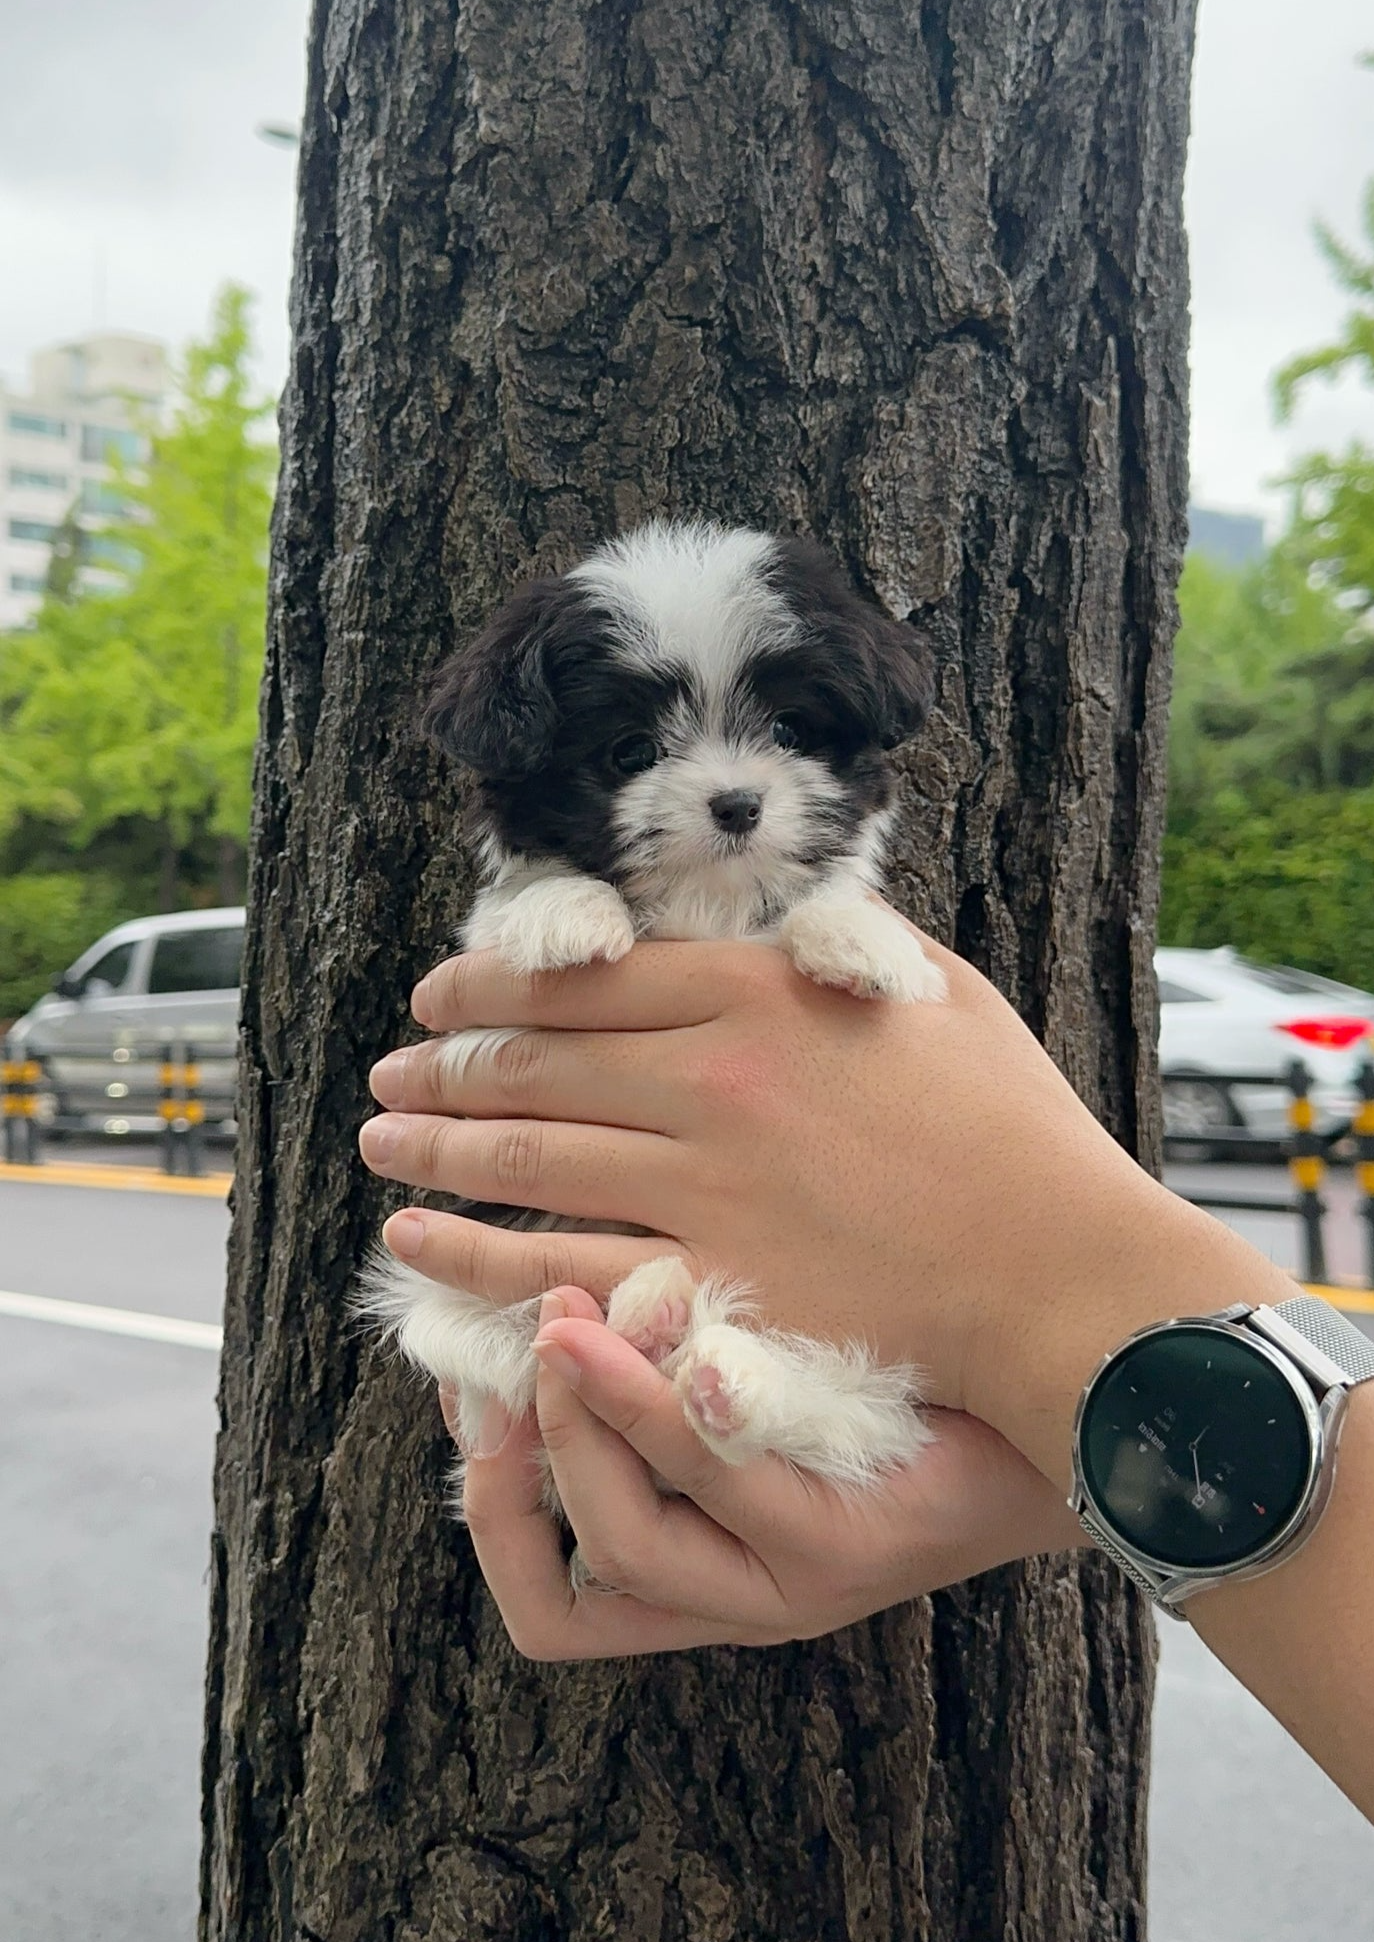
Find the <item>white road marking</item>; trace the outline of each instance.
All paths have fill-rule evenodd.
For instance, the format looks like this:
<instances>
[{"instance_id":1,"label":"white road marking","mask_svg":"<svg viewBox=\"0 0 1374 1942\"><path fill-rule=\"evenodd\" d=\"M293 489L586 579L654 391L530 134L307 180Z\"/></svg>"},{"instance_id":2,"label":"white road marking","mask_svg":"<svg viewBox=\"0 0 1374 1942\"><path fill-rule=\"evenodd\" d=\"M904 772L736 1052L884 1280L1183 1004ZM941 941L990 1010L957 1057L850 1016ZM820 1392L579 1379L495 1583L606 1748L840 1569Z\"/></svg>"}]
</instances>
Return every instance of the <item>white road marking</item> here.
<instances>
[{"instance_id":1,"label":"white road marking","mask_svg":"<svg viewBox=\"0 0 1374 1942\"><path fill-rule=\"evenodd\" d=\"M174 1317L0 1290L0 1315L33 1320L209 1350L218 1352L222 1345L222 1329L217 1325Z\"/></svg>"}]
</instances>

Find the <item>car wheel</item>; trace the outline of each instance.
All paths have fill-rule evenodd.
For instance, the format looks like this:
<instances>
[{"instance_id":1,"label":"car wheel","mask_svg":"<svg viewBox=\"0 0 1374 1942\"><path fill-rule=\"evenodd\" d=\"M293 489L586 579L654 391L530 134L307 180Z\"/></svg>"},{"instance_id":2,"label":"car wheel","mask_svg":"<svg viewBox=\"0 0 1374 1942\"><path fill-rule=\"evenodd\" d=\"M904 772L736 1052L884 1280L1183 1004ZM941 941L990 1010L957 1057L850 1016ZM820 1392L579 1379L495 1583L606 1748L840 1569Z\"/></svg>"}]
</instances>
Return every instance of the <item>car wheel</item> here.
<instances>
[{"instance_id":1,"label":"car wheel","mask_svg":"<svg viewBox=\"0 0 1374 1942\"><path fill-rule=\"evenodd\" d=\"M1170 1076L1161 1084L1165 1141L1187 1137L1187 1144L1180 1147L1179 1157L1201 1161L1227 1156L1235 1150L1229 1143L1213 1147L1202 1144L1200 1136L1231 1131L1243 1127L1244 1123L1225 1084L1200 1076Z\"/></svg>"}]
</instances>

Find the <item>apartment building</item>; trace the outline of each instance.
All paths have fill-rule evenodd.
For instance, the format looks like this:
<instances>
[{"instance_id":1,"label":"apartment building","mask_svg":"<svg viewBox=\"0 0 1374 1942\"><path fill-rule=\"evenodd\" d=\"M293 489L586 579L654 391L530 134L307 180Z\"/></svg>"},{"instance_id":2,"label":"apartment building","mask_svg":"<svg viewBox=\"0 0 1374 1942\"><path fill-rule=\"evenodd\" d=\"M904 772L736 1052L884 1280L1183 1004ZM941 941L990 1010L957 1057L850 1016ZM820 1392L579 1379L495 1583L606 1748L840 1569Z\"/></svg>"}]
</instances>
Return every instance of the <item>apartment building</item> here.
<instances>
[{"instance_id":1,"label":"apartment building","mask_svg":"<svg viewBox=\"0 0 1374 1942\"><path fill-rule=\"evenodd\" d=\"M74 505L82 524L97 525L118 507L112 482L112 461L135 466L144 454L144 438L134 421L142 413L159 411L169 386L166 348L155 339L125 333L95 332L32 355L26 389L13 389L0 380L0 630L24 625L36 610L44 589L52 543L64 515ZM92 581L104 579L97 554L85 571Z\"/></svg>"}]
</instances>

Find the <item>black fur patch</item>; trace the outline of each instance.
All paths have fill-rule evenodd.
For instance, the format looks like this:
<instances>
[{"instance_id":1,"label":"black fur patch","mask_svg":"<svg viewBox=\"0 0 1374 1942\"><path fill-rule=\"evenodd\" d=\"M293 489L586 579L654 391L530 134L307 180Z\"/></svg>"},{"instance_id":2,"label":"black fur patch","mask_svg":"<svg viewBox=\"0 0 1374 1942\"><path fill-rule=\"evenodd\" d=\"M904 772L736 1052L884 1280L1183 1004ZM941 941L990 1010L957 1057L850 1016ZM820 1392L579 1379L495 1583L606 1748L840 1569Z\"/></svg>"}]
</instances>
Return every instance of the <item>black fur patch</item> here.
<instances>
[{"instance_id":1,"label":"black fur patch","mask_svg":"<svg viewBox=\"0 0 1374 1942\"><path fill-rule=\"evenodd\" d=\"M427 729L449 753L476 771L490 831L507 853L553 857L614 883L619 864L613 804L627 779L610 760L616 743L637 732L652 735L673 704L700 702L693 668L651 673L616 657L612 616L594 593L567 578L544 578L520 589L470 647L441 670L424 717ZM770 651L766 646L742 669L729 710L731 726L768 746L772 719L785 714L800 736L801 751L823 762L843 787L843 798L820 817L802 861L818 866L851 850L866 821L889 801L891 784L882 754L913 734L928 714L934 692L931 656L914 629L890 619L856 594L833 558L813 542L784 536L762 571L802 625L801 635Z\"/></svg>"},{"instance_id":2,"label":"black fur patch","mask_svg":"<svg viewBox=\"0 0 1374 1942\"><path fill-rule=\"evenodd\" d=\"M595 876L614 881L617 860L612 808L614 797L629 779L612 766L611 751L619 741L637 732L652 734L666 709L683 691L683 681L624 667L603 640L588 643L579 656L559 660L553 667L548 692L557 729L535 774L486 778L480 794L503 847L517 853L556 856Z\"/></svg>"},{"instance_id":3,"label":"black fur patch","mask_svg":"<svg viewBox=\"0 0 1374 1942\"><path fill-rule=\"evenodd\" d=\"M934 698L934 665L928 646L910 625L894 620L856 594L833 555L812 541L793 536L780 538L769 578L805 626L829 667L833 688L865 723L870 737L885 751L912 737L928 717Z\"/></svg>"}]
</instances>

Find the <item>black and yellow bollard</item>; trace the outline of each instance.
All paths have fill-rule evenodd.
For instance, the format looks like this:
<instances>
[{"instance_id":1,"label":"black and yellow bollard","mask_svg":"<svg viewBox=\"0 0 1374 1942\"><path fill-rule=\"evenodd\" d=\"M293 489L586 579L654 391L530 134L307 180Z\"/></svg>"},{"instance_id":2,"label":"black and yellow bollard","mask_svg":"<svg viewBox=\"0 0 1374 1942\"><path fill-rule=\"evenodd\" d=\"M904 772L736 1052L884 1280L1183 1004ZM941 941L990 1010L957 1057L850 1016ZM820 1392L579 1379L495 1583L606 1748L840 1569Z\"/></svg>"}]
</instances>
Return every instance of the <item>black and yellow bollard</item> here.
<instances>
[{"instance_id":1,"label":"black and yellow bollard","mask_svg":"<svg viewBox=\"0 0 1374 1942\"><path fill-rule=\"evenodd\" d=\"M1326 1169L1324 1145L1314 1131L1314 1112L1310 1096L1311 1074L1302 1061L1295 1061L1287 1068L1287 1082L1292 1098L1287 1112L1291 1133L1288 1144L1288 1168L1296 1193L1296 1210L1303 1225L1305 1258L1304 1277L1308 1283L1325 1284L1327 1274L1324 1247L1323 1222L1326 1208L1320 1193Z\"/></svg>"},{"instance_id":2,"label":"black and yellow bollard","mask_svg":"<svg viewBox=\"0 0 1374 1942\"><path fill-rule=\"evenodd\" d=\"M199 1096L200 1072L193 1046L181 1047L181 1059L173 1057L175 1048L167 1042L162 1048L160 1117L163 1123L163 1170L170 1175L182 1172L194 1176L203 1172L202 1135L204 1108Z\"/></svg>"},{"instance_id":3,"label":"black and yellow bollard","mask_svg":"<svg viewBox=\"0 0 1374 1942\"><path fill-rule=\"evenodd\" d=\"M37 1090L41 1075L40 1061L30 1058L13 1056L7 1045L0 1066L4 1136L4 1159L8 1164L37 1165L40 1158L37 1113Z\"/></svg>"},{"instance_id":4,"label":"black and yellow bollard","mask_svg":"<svg viewBox=\"0 0 1374 1942\"><path fill-rule=\"evenodd\" d=\"M1374 1057L1366 1057L1355 1076L1361 1099L1352 1123L1356 1151L1355 1174L1361 1197L1361 1210L1366 1232L1366 1283L1374 1290Z\"/></svg>"}]
</instances>

